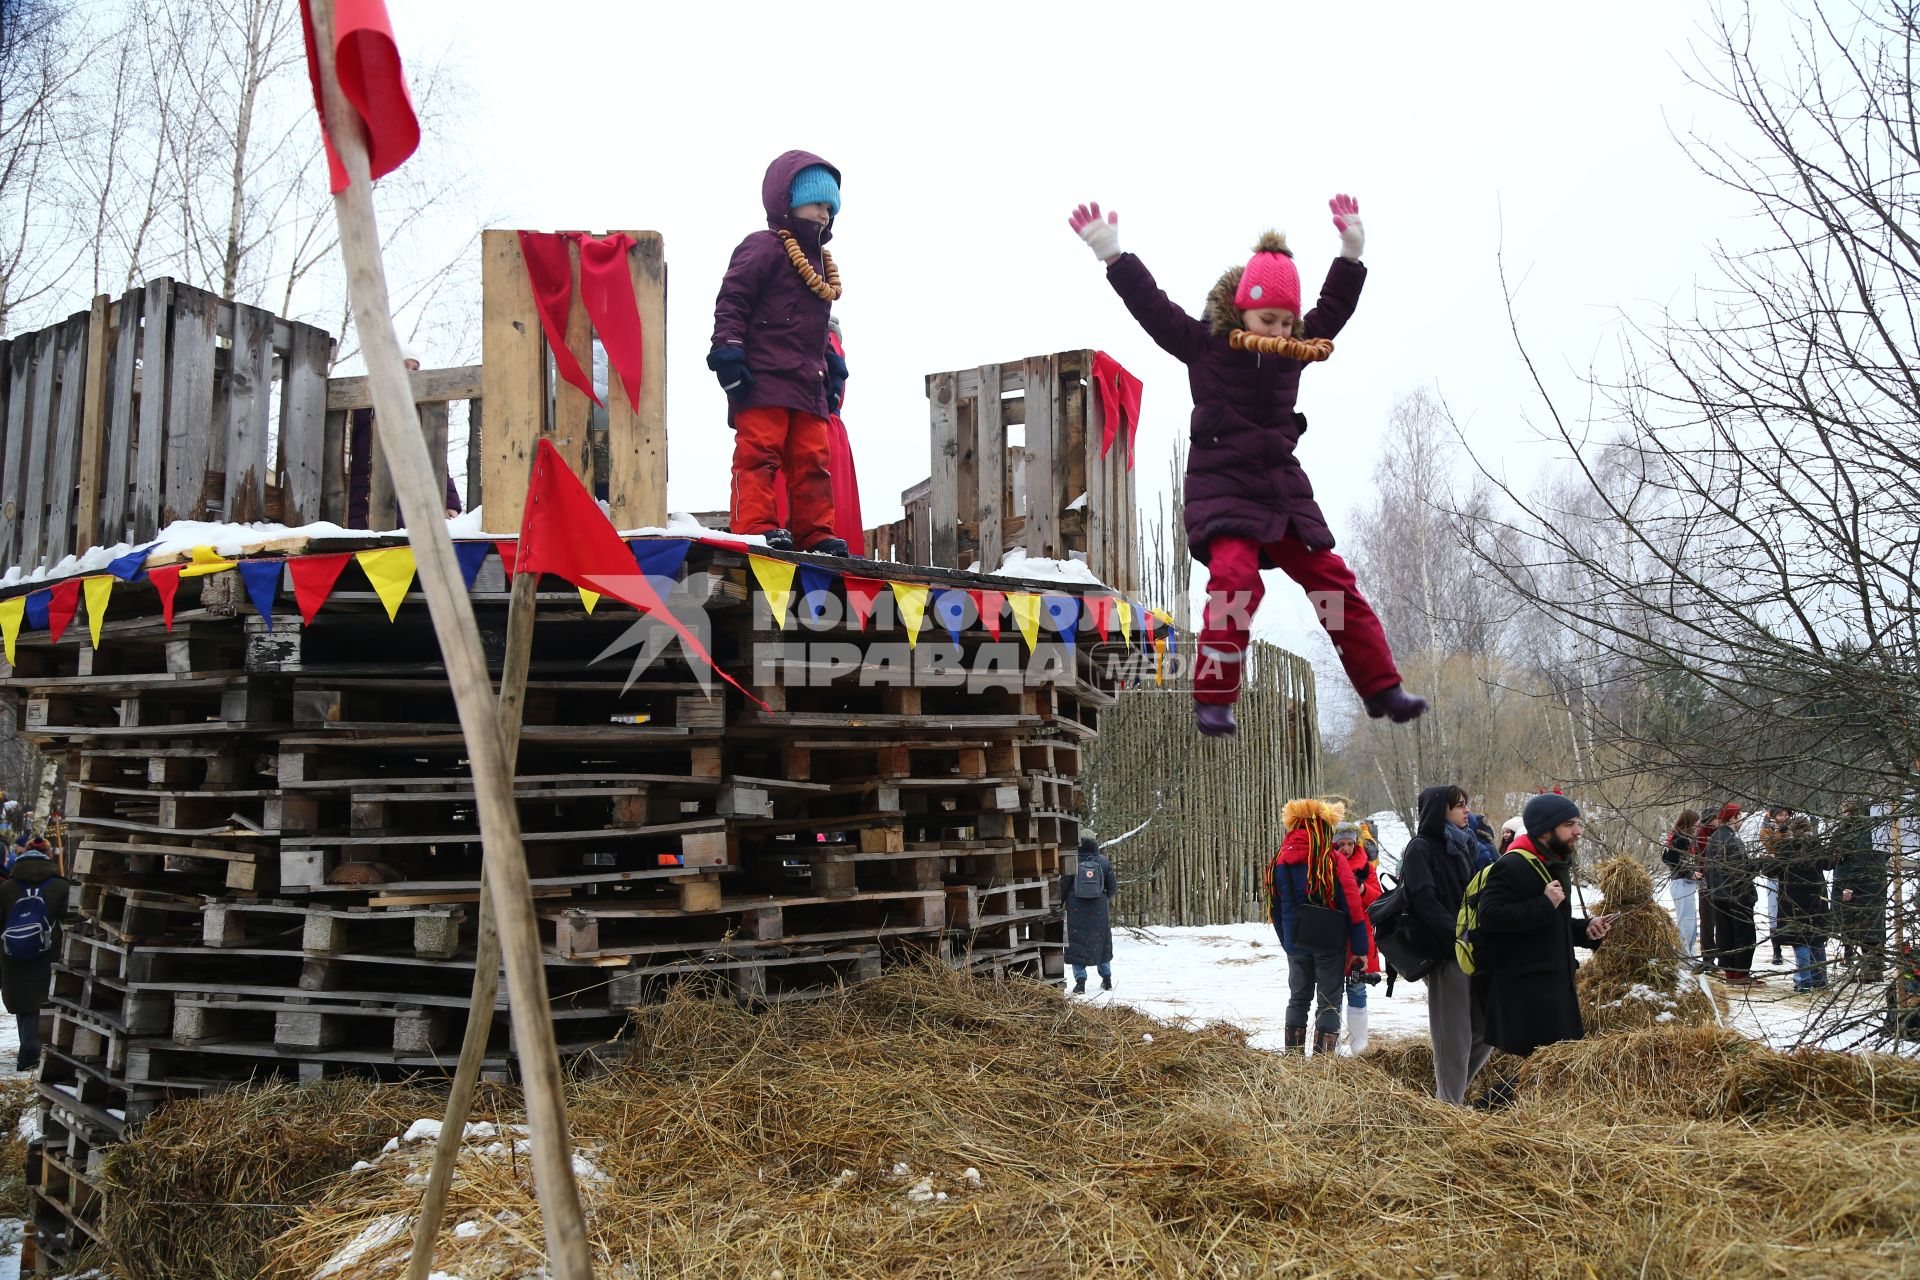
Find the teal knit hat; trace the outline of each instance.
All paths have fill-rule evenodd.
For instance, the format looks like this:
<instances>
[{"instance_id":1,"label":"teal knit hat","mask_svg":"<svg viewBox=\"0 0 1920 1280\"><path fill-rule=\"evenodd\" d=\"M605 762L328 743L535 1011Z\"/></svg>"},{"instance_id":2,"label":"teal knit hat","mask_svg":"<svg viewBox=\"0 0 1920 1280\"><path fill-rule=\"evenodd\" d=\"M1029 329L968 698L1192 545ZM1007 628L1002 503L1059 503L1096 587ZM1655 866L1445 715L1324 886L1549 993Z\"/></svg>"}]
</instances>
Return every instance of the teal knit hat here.
<instances>
[{"instance_id":1,"label":"teal knit hat","mask_svg":"<svg viewBox=\"0 0 1920 1280\"><path fill-rule=\"evenodd\" d=\"M841 208L841 194L832 170L824 165L813 165L805 168L797 174L790 188L789 207L794 208L813 203L826 203L832 216L837 216Z\"/></svg>"}]
</instances>

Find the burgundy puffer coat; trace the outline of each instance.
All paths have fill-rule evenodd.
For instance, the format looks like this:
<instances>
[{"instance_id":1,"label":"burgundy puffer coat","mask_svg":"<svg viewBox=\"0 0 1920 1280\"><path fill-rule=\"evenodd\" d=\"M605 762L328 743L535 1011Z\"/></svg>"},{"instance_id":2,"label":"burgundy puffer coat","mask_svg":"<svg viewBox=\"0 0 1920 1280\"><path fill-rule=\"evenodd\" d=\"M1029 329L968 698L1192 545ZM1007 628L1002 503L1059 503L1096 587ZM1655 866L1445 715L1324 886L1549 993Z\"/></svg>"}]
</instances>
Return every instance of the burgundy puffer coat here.
<instances>
[{"instance_id":1,"label":"burgundy puffer coat","mask_svg":"<svg viewBox=\"0 0 1920 1280\"><path fill-rule=\"evenodd\" d=\"M1220 535L1244 535L1265 545L1292 536L1312 549L1332 548L1334 540L1294 451L1307 422L1294 408L1303 363L1288 358L1232 350L1228 336L1242 321L1232 299L1243 267L1224 274L1208 297L1206 322L1192 318L1168 298L1136 255L1125 253L1107 267L1109 281L1138 322L1160 347L1188 366L1193 408L1185 486L1185 524L1192 555L1208 562L1208 542ZM1336 258L1315 304L1294 336L1332 339L1352 317L1367 274L1361 263Z\"/></svg>"},{"instance_id":2,"label":"burgundy puffer coat","mask_svg":"<svg viewBox=\"0 0 1920 1280\"><path fill-rule=\"evenodd\" d=\"M839 170L811 153L796 150L785 152L770 164L763 179L762 195L769 230L751 233L735 250L716 299L712 347L743 347L754 383L729 404L729 424L735 410L776 405L826 418L829 413L826 375L827 323L832 305L811 292L791 262L777 233L785 230L795 237L814 269L824 274L822 249L832 229L792 217L787 201L793 180L807 166L826 165L839 183Z\"/></svg>"}]
</instances>

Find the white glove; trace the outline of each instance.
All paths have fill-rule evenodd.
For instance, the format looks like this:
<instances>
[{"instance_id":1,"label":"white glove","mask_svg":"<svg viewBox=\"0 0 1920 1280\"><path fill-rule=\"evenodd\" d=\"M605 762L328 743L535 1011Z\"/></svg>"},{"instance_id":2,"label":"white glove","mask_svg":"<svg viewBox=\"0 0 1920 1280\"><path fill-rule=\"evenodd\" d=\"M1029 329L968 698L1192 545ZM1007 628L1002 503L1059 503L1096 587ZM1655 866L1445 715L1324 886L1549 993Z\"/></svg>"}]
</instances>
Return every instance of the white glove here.
<instances>
[{"instance_id":1,"label":"white glove","mask_svg":"<svg viewBox=\"0 0 1920 1280\"><path fill-rule=\"evenodd\" d=\"M1358 263L1364 250L1365 242L1365 233L1359 213L1357 200L1347 194L1340 194L1330 199L1329 204L1335 227L1341 233L1342 247L1341 257Z\"/></svg>"},{"instance_id":2,"label":"white glove","mask_svg":"<svg viewBox=\"0 0 1920 1280\"><path fill-rule=\"evenodd\" d=\"M1103 219L1098 203L1079 206L1069 218L1069 225L1089 246L1097 258L1106 263L1121 253L1117 229L1117 212L1110 212Z\"/></svg>"}]
</instances>

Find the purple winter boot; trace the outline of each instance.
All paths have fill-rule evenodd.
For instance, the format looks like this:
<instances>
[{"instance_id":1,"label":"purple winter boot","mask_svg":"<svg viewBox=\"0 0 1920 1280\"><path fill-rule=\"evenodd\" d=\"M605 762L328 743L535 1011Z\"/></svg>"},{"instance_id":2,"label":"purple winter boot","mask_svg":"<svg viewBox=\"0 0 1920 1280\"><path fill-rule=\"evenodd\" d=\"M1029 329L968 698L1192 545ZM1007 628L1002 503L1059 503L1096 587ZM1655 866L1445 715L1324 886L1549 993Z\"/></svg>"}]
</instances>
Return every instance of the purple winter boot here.
<instances>
[{"instance_id":1,"label":"purple winter boot","mask_svg":"<svg viewBox=\"0 0 1920 1280\"><path fill-rule=\"evenodd\" d=\"M1231 706L1202 703L1196 703L1196 728L1205 736L1216 738L1233 736L1238 731Z\"/></svg>"},{"instance_id":2,"label":"purple winter boot","mask_svg":"<svg viewBox=\"0 0 1920 1280\"><path fill-rule=\"evenodd\" d=\"M1365 698L1364 705L1370 718L1388 717L1393 723L1407 723L1421 716L1428 707L1427 699L1408 693L1403 686L1397 685Z\"/></svg>"}]
</instances>

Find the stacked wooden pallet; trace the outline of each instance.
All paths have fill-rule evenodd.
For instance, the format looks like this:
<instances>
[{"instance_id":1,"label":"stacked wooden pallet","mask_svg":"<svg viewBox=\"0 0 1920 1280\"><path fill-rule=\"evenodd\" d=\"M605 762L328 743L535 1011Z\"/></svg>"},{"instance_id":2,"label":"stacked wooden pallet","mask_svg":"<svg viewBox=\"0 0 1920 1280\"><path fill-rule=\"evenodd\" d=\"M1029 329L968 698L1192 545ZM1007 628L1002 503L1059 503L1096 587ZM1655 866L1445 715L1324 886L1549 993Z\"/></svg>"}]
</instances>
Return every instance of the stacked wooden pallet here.
<instances>
[{"instance_id":1,"label":"stacked wooden pallet","mask_svg":"<svg viewBox=\"0 0 1920 1280\"><path fill-rule=\"evenodd\" d=\"M229 574L184 582L171 631L144 587L122 587L99 645L24 633L0 688L23 701L28 733L66 767L78 917L65 933L47 1024L41 1086L46 1139L34 1158L35 1212L42 1241L59 1250L92 1231L98 1152L162 1103L261 1077L360 1073L387 1078L451 1068L471 987L480 855L472 779L424 607L414 597L391 623L373 592L338 589L309 624L290 610L259 618ZM634 621L631 611L587 611L575 591L542 593L515 786L546 948L553 1017L564 1049L584 1053L618 1036L627 1010L690 978L756 1002L803 998L924 956L994 974L1061 976L1057 879L1079 833L1082 752L1111 696L1085 656L1064 683L988 691L865 683L863 665L793 688L791 672L754 669L755 646L776 640L743 554L697 544L687 566L714 623L710 646L766 706L705 691L677 656L629 682L626 661L597 661ZM488 560L472 595L483 634L497 653L507 618L500 564ZM491 1070L511 1070L504 993L490 1040Z\"/></svg>"}]
</instances>

